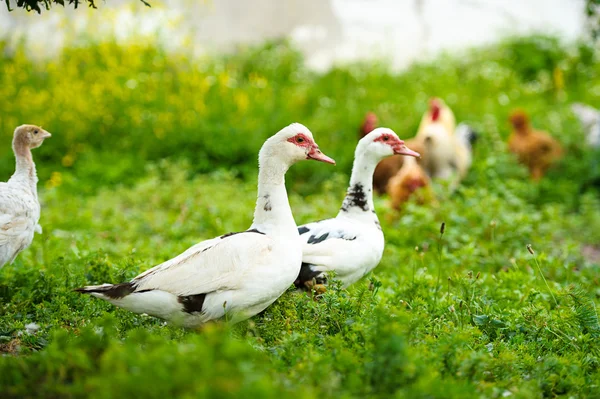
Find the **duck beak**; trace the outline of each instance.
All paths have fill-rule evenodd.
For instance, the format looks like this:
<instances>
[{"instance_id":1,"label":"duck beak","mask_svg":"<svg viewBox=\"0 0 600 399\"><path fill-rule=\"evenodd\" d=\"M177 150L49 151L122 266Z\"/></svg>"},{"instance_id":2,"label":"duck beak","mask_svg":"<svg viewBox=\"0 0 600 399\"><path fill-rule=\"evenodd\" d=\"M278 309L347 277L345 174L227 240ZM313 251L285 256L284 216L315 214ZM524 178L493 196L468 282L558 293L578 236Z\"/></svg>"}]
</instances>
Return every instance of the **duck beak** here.
<instances>
[{"instance_id":1,"label":"duck beak","mask_svg":"<svg viewBox=\"0 0 600 399\"><path fill-rule=\"evenodd\" d=\"M327 163L332 164L336 164L335 160L329 157L320 151L319 147L315 144L315 145L311 147L311 148L307 154L307 159L310 159Z\"/></svg>"},{"instance_id":2,"label":"duck beak","mask_svg":"<svg viewBox=\"0 0 600 399\"><path fill-rule=\"evenodd\" d=\"M404 141L393 147L394 153L396 155L402 155L411 156L416 158L420 158L421 156L419 153L412 150L405 146Z\"/></svg>"}]
</instances>

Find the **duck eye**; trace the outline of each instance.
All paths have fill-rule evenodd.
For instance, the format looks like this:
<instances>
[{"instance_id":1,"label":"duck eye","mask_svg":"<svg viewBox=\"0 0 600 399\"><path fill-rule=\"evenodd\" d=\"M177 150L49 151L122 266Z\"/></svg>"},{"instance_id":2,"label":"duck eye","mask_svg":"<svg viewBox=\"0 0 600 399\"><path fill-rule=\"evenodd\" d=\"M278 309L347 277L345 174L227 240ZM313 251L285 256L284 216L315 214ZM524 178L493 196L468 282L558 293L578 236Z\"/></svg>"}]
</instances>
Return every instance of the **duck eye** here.
<instances>
[{"instance_id":1,"label":"duck eye","mask_svg":"<svg viewBox=\"0 0 600 399\"><path fill-rule=\"evenodd\" d=\"M385 141L388 141L389 139L389 135L388 137L387 135L383 137L384 142Z\"/></svg>"},{"instance_id":2,"label":"duck eye","mask_svg":"<svg viewBox=\"0 0 600 399\"><path fill-rule=\"evenodd\" d=\"M297 136L296 139L297 143L302 143L306 140L303 137L299 136Z\"/></svg>"},{"instance_id":3,"label":"duck eye","mask_svg":"<svg viewBox=\"0 0 600 399\"><path fill-rule=\"evenodd\" d=\"M34 134L38 134L38 130L34 130Z\"/></svg>"}]
</instances>

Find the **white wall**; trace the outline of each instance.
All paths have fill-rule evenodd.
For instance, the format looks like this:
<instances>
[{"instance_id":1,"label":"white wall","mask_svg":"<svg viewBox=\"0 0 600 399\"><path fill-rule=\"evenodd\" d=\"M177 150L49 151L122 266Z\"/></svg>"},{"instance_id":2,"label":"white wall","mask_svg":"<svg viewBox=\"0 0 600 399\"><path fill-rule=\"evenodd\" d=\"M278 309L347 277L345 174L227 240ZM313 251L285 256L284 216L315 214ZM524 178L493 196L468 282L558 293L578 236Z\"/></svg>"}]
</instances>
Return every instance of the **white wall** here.
<instances>
[{"instance_id":1,"label":"white wall","mask_svg":"<svg viewBox=\"0 0 600 399\"><path fill-rule=\"evenodd\" d=\"M197 54L214 51L229 51L239 44L260 42L267 38L290 36L305 53L309 65L317 69L324 69L337 62L360 59L385 58L399 69L414 60L429 57L442 50L458 49L492 42L507 35L540 32L553 33L567 40L575 39L582 34L584 25L584 0L211 0L148 0L154 7L148 8L135 0L106 0L97 2L100 9L92 10L82 7L77 10L63 9L59 6L40 15L19 10L8 13L4 3L0 4L0 36L15 44L25 36L31 53L40 57L53 56L72 37L82 40L102 38L112 33L121 41L140 36L157 40L172 49L187 51Z\"/></svg>"}]
</instances>

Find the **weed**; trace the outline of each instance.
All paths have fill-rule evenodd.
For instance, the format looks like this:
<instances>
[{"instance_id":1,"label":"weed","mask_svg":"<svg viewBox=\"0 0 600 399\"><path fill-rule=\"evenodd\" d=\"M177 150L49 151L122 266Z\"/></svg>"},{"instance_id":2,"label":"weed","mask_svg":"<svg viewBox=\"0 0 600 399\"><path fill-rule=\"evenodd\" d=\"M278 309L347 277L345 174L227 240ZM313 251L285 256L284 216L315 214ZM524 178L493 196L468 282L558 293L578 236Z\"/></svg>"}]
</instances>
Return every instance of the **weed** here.
<instances>
[{"instance_id":1,"label":"weed","mask_svg":"<svg viewBox=\"0 0 600 399\"><path fill-rule=\"evenodd\" d=\"M92 44L67 49L59 59L35 64L20 50L0 55L0 172L6 180L15 167L9 144L14 127L23 122L43 124L54 136L33 154L39 170L43 234L36 236L31 247L0 271L0 394L4 397L344 397L596 397L600 378L599 328L597 311L599 263L583 249L596 248L600 239L600 200L589 184L596 154L585 147L581 128L568 109L571 101L600 104L600 60L587 44L568 48L551 38L531 37L418 64L401 73L392 73L383 64L355 64L318 74L306 70L298 52L283 41L242 49L237 55L208 57L200 62L147 45ZM151 317L129 313L97 299L71 292L78 285L124 281L205 239L250 226L256 195L256 152L266 137L295 120L308 125L323 150L339 161L337 171L307 162L293 167L287 177L291 206L298 224L332 216L342 201L355 147L356 130L366 110L377 112L381 122L406 139L414 134L429 96L443 96L460 121L468 121L483 134L475 149L473 167L463 185L451 196L443 195L437 206L424 207L410 201L400 215L386 207L386 198L374 198L387 242L381 264L368 276L346 290L334 283L316 299L289 291L262 313L231 328L219 322L194 332L177 328ZM506 150L507 115L514 106L528 109L535 126L552 132L566 147L566 158L537 185L527 180L527 173ZM533 240L546 248L530 268L524 246ZM552 77L560 67L565 86L557 87ZM446 296L441 275L448 277ZM438 233L441 220L449 226Z\"/></svg>"}]
</instances>

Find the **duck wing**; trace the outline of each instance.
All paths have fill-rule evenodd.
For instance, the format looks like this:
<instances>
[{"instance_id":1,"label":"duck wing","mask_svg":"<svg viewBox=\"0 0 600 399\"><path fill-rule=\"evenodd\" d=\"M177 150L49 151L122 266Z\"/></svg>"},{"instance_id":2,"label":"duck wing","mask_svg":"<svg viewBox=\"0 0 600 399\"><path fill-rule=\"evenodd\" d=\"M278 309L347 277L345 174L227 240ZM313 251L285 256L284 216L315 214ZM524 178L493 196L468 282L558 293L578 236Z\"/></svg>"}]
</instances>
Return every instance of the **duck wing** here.
<instances>
[{"instance_id":1,"label":"duck wing","mask_svg":"<svg viewBox=\"0 0 600 399\"><path fill-rule=\"evenodd\" d=\"M300 238L303 242L303 262L314 264L326 264L330 262L332 258L341 253L347 253L354 250L355 241L361 234L360 228L354 224L338 218L334 218L308 224L299 227Z\"/></svg>"},{"instance_id":2,"label":"duck wing","mask_svg":"<svg viewBox=\"0 0 600 399\"><path fill-rule=\"evenodd\" d=\"M185 296L239 288L255 267L267 267L274 260L272 255L273 239L259 232L248 231L224 236L197 244L178 256L151 269L134 278L131 282L135 288L134 292L153 290L161 290L180 296Z\"/></svg>"}]
</instances>

